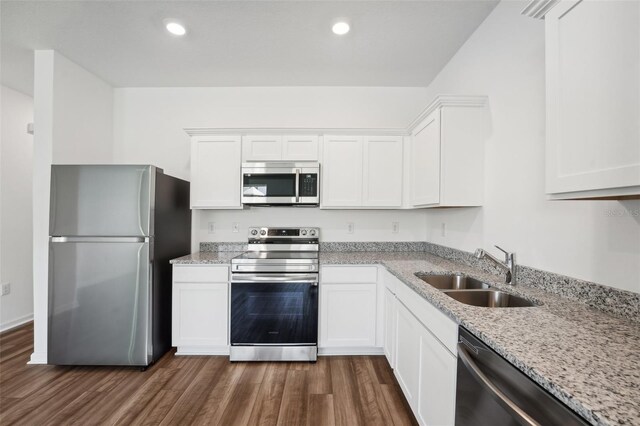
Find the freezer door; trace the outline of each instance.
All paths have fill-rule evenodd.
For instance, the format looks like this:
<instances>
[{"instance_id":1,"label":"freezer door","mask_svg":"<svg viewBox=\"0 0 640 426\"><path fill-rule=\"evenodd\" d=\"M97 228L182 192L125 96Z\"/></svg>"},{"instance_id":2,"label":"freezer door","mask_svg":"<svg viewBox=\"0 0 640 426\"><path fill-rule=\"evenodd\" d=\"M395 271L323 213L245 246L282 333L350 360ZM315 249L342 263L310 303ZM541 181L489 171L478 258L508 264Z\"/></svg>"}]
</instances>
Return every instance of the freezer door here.
<instances>
[{"instance_id":1,"label":"freezer door","mask_svg":"<svg viewBox=\"0 0 640 426\"><path fill-rule=\"evenodd\" d=\"M153 200L155 177L155 168L151 166L119 165L53 165L51 179L50 236L142 236L153 235L153 226L150 214L153 208Z\"/></svg>"},{"instance_id":2,"label":"freezer door","mask_svg":"<svg viewBox=\"0 0 640 426\"><path fill-rule=\"evenodd\" d=\"M151 347L149 312L150 290L150 243L143 238L122 238L107 242L103 239L80 241L62 238L50 241L49 286L48 363L60 365L147 365L150 359Z\"/></svg>"}]
</instances>

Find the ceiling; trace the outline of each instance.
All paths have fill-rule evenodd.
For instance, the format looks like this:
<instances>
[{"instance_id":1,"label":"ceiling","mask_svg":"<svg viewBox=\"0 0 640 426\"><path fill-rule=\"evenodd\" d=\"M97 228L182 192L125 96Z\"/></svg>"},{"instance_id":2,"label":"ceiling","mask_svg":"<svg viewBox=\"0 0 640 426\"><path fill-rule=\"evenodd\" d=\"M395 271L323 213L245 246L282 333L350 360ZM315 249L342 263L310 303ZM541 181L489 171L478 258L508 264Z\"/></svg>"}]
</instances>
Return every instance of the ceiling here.
<instances>
[{"instance_id":1,"label":"ceiling","mask_svg":"<svg viewBox=\"0 0 640 426\"><path fill-rule=\"evenodd\" d=\"M493 9L498 1L470 0L386 1L146 1L8 1L0 2L1 80L3 84L26 93L33 92L33 49L54 49L116 87L225 86L383 86L414 87L427 86L458 49ZM179 18L187 27L187 35L180 39L167 33L162 22L166 18ZM340 16L349 20L352 30L345 36L336 36L331 31L331 24Z\"/></svg>"}]
</instances>

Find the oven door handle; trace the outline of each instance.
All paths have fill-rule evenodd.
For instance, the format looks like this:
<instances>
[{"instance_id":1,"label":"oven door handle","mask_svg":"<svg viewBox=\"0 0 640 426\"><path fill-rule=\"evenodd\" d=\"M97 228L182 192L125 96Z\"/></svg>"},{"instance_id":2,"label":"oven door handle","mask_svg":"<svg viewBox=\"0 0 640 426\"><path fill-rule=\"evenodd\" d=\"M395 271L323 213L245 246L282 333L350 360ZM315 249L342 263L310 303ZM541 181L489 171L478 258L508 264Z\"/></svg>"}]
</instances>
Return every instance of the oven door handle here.
<instances>
[{"instance_id":1,"label":"oven door handle","mask_svg":"<svg viewBox=\"0 0 640 426\"><path fill-rule=\"evenodd\" d=\"M538 422L532 418L520 407L506 395L480 370L479 366L475 363L462 342L458 342L458 356L468 370L476 379L500 404L504 408L514 417L518 424L525 426L541 426Z\"/></svg>"},{"instance_id":2,"label":"oven door handle","mask_svg":"<svg viewBox=\"0 0 640 426\"><path fill-rule=\"evenodd\" d=\"M232 274L231 282L232 284L237 283L308 283L317 286L318 284L318 278L316 275L308 274L278 274L274 275L254 274L242 274L242 276L238 276L237 274Z\"/></svg>"}]
</instances>

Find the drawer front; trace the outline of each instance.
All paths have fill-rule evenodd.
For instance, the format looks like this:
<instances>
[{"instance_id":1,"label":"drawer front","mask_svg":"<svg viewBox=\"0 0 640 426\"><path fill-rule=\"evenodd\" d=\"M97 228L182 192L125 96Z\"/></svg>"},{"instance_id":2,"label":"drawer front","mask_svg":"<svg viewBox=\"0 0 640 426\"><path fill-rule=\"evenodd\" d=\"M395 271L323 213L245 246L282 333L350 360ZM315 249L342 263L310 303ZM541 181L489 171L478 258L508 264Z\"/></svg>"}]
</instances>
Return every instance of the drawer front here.
<instances>
[{"instance_id":1,"label":"drawer front","mask_svg":"<svg viewBox=\"0 0 640 426\"><path fill-rule=\"evenodd\" d=\"M377 283L378 277L378 270L377 266L323 266L321 270L320 280L321 284L342 283Z\"/></svg>"},{"instance_id":2,"label":"drawer front","mask_svg":"<svg viewBox=\"0 0 640 426\"><path fill-rule=\"evenodd\" d=\"M457 354L458 326L454 321L428 302L415 292L405 285L398 285L396 289L396 295L399 301L408 308L419 321L454 355Z\"/></svg>"},{"instance_id":3,"label":"drawer front","mask_svg":"<svg viewBox=\"0 0 640 426\"><path fill-rule=\"evenodd\" d=\"M173 282L188 282L192 283L207 282L229 282L229 266L179 265L173 265Z\"/></svg>"}]
</instances>

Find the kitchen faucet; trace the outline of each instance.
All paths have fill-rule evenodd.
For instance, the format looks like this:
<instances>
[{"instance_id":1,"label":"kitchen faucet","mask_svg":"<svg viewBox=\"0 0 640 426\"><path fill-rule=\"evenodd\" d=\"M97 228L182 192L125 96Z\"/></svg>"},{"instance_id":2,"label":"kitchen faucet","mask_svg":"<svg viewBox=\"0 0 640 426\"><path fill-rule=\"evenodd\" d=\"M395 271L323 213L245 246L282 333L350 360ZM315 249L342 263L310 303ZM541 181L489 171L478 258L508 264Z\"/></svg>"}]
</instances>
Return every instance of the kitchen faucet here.
<instances>
[{"instance_id":1,"label":"kitchen faucet","mask_svg":"<svg viewBox=\"0 0 640 426\"><path fill-rule=\"evenodd\" d=\"M505 261L503 262L481 248L478 248L475 252L475 258L481 259L486 256L487 257L500 267L507 270L506 278L505 280L506 284L515 285L516 283L516 270L515 253L508 252L495 244L496 249L497 248L505 254Z\"/></svg>"}]
</instances>

